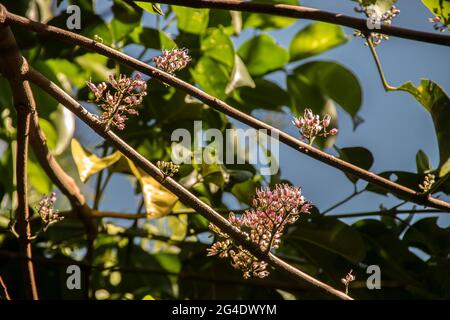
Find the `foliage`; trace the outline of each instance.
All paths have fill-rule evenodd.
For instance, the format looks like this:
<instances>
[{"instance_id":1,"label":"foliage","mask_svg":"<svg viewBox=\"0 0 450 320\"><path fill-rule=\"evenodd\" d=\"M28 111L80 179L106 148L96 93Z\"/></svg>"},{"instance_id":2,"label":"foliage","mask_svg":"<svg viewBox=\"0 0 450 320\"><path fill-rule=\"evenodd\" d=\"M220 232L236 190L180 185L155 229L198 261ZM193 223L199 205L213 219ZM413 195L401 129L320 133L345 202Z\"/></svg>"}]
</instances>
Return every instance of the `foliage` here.
<instances>
[{"instance_id":1,"label":"foliage","mask_svg":"<svg viewBox=\"0 0 450 320\"><path fill-rule=\"evenodd\" d=\"M248 114L278 114L287 119L310 112L321 116L327 127L339 128L338 114L351 117L356 127L363 99L363 91L357 70L334 61L320 59L315 56L346 44L350 39L341 26L315 21L293 34L288 49L281 46L271 31L291 27L296 19L253 13L240 13L135 2L115 0L111 8L112 18L108 19L92 6L92 1L82 0L83 26L79 33L147 61L239 109ZM143 203L136 211L144 210L147 218L131 224L117 219L99 218L99 233L95 241L90 298L133 299L284 298L272 283L286 283L284 290L299 298L326 298L325 294L293 284L282 274L265 266L259 272L269 269L271 282L243 280L241 272L234 270L222 260L206 257L207 248L211 246L209 222L194 210L185 207L177 197L107 143L92 143L81 126L71 130L75 120L55 100L33 86L42 128L52 151L93 203L101 196L111 177L125 177ZM71 44L63 45L55 38L17 31L15 35L24 55L34 67L94 112L119 127L123 139L149 160L171 169L163 174L175 179L210 206L228 212L230 199L245 208L251 205L257 188L274 186L281 183L281 173L266 179L244 154L244 164L199 163L183 164L174 170L168 163L171 158L171 132L182 127L194 134L194 120L201 120L205 129L217 129L225 136L226 129L236 127L234 122L183 92L151 78L143 80L129 68L114 61ZM310 214L285 227L285 236L276 254L291 258L289 262L314 277L344 291L348 287L352 297L363 299L416 298L450 298L449 251L450 228L441 228L434 217L412 222L393 217L386 208L381 208L381 220L365 218L350 222L322 214L315 206ZM70 291L65 287L66 265L77 264L86 252L86 239L82 222L71 216L51 225L33 241L33 255L46 261L36 264L38 286L42 299L76 299L89 292ZM5 78L0 75L0 198L1 202L0 227L6 232L0 233L0 273L10 285L8 289L13 298L22 298L24 294L17 260L4 258L2 252L16 252L18 247L15 237L7 230L15 203L14 170L17 122L10 89ZM439 166L433 169L424 151L417 153L417 173L398 168L379 174L420 192L419 185L432 173L438 182L450 175L450 106L448 94L435 82L424 79L417 87L409 81L396 89L408 93L423 106L434 123L440 156ZM127 119L125 128L108 105L108 100L94 83L110 82L110 86L119 81L138 81L141 88L146 81L147 98L139 89L130 113L140 115ZM29 160L30 202L37 203L42 196L56 189L32 153ZM361 146L335 147L335 156L368 170L376 162L370 150ZM383 271L383 290L367 290L362 279L366 279L366 265L378 264ZM447 3L439 9L434 0L423 3L448 26ZM315 140L315 146L324 150L335 143L337 129ZM29 8L27 0L17 0L6 3L9 10L24 16ZM64 28L67 15L64 10L51 17L48 24ZM387 196L384 189L368 183L362 190ZM242 30L251 30L249 38L238 46L234 40ZM450 179L431 191L450 194ZM156 28L145 22L146 11L155 14ZM298 4L297 0L260 0L257 2ZM103 108L94 106L91 91L105 102ZM31 220L33 230L39 229L39 212L35 212ZM346 175L356 189L359 178ZM170 66L181 56L187 62ZM60 201L61 211L69 208L67 203ZM386 5L386 1L368 1L376 5ZM274 83L274 75L280 76L282 81ZM417 255L413 249L418 249L426 255ZM161 53L162 59L149 59Z\"/></svg>"}]
</instances>

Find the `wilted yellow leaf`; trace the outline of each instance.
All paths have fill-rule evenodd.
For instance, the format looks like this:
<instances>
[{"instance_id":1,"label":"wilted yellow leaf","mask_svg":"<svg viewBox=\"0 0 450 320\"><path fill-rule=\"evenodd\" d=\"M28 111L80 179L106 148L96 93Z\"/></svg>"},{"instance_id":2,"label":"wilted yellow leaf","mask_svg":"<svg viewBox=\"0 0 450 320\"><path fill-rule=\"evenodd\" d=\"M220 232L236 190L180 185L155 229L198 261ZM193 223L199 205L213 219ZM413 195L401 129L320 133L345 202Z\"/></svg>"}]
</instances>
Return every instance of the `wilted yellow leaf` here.
<instances>
[{"instance_id":1,"label":"wilted yellow leaf","mask_svg":"<svg viewBox=\"0 0 450 320\"><path fill-rule=\"evenodd\" d=\"M157 181L152 177L136 167L132 161L128 159L129 166L132 173L138 180L141 186L142 190L147 213L150 218L156 218L164 216L169 213L176 202L178 198L174 195Z\"/></svg>"},{"instance_id":2,"label":"wilted yellow leaf","mask_svg":"<svg viewBox=\"0 0 450 320\"><path fill-rule=\"evenodd\" d=\"M71 139L71 150L73 158L77 167L80 179L83 183L92 175L110 166L116 162L121 158L122 154L118 151L106 157L102 158L97 157L96 155L84 149L81 145L76 139Z\"/></svg>"}]
</instances>

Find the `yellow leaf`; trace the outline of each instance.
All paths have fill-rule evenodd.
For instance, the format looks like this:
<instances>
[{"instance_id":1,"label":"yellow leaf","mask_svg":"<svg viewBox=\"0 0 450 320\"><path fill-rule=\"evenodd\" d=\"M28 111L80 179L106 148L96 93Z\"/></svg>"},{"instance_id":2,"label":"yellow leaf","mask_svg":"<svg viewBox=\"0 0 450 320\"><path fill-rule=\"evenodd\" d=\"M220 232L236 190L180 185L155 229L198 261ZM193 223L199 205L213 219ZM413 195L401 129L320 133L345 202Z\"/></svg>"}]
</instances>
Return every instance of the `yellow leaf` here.
<instances>
[{"instance_id":1,"label":"yellow leaf","mask_svg":"<svg viewBox=\"0 0 450 320\"><path fill-rule=\"evenodd\" d=\"M118 151L106 157L102 158L97 157L96 155L84 149L81 145L76 139L72 139L71 144L71 149L73 158L77 167L80 179L83 183L92 175L110 166L116 162L121 158L122 154Z\"/></svg>"},{"instance_id":2,"label":"yellow leaf","mask_svg":"<svg viewBox=\"0 0 450 320\"><path fill-rule=\"evenodd\" d=\"M143 193L144 201L146 208L147 215L151 218L157 218L165 216L169 213L176 202L178 198L174 195L157 181L152 177L136 167L132 161L128 159L128 163L131 171L138 180L140 184Z\"/></svg>"}]
</instances>

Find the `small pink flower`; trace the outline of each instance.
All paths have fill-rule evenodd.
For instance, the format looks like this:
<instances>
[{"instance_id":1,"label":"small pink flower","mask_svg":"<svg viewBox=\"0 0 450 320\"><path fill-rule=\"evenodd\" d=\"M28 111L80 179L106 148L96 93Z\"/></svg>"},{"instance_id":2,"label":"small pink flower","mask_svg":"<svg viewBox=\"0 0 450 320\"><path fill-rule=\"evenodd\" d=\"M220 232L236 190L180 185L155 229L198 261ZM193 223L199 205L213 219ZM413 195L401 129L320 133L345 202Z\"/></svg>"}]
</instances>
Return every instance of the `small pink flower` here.
<instances>
[{"instance_id":1,"label":"small pink flower","mask_svg":"<svg viewBox=\"0 0 450 320\"><path fill-rule=\"evenodd\" d=\"M162 55L153 58L154 63L157 68L166 72L170 74L174 74L175 72L180 70L186 67L191 60L187 49L175 49L170 51L166 50L163 50Z\"/></svg>"}]
</instances>

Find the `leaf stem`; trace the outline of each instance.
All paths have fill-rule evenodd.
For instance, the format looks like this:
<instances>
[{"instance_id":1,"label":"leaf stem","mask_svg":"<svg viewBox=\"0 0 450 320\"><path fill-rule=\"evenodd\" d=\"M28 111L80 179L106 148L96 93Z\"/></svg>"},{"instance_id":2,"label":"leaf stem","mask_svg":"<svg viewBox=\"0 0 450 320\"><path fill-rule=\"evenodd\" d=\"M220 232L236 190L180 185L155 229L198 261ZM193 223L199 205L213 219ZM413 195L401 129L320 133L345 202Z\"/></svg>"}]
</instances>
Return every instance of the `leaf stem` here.
<instances>
[{"instance_id":1,"label":"leaf stem","mask_svg":"<svg viewBox=\"0 0 450 320\"><path fill-rule=\"evenodd\" d=\"M383 86L386 91L394 91L398 89L399 88L389 85L386 78L379 58L375 48L371 39L371 37L366 35L366 37L367 43L371 51L373 57L376 63L377 69L379 73L381 80Z\"/></svg>"}]
</instances>

